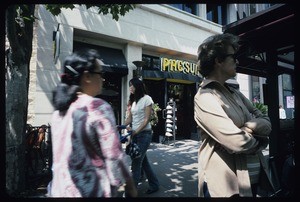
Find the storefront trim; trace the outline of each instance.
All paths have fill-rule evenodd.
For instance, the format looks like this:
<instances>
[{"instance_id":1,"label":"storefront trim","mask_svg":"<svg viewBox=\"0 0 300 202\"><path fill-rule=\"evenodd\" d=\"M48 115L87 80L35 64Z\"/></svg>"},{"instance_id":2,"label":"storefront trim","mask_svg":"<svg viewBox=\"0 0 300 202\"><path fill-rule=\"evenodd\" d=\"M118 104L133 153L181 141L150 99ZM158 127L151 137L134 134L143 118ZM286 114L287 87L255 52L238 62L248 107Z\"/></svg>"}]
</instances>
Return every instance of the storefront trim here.
<instances>
[{"instance_id":1,"label":"storefront trim","mask_svg":"<svg viewBox=\"0 0 300 202\"><path fill-rule=\"evenodd\" d=\"M147 70L143 70L142 73L143 78L146 79L167 79L167 81L174 82L190 84L191 83L199 82L203 79L200 77L188 74L175 72L167 72L157 71Z\"/></svg>"}]
</instances>

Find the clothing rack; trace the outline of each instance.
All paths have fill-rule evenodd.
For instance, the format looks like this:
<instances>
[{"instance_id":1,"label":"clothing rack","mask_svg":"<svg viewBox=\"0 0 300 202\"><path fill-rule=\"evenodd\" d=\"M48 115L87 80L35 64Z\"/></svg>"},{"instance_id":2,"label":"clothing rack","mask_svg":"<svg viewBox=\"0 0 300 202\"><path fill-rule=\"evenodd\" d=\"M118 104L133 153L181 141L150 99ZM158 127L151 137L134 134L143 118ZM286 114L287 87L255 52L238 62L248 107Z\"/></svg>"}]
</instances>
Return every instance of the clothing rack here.
<instances>
[{"instance_id":1,"label":"clothing rack","mask_svg":"<svg viewBox=\"0 0 300 202\"><path fill-rule=\"evenodd\" d=\"M167 104L166 109L163 110L163 118L166 119L165 124L165 133L164 140L167 140L167 144L169 145L169 139L173 137L173 145L175 148L176 144L176 133L177 127L176 123L177 119L176 114L177 109L176 106L176 102L171 98Z\"/></svg>"}]
</instances>

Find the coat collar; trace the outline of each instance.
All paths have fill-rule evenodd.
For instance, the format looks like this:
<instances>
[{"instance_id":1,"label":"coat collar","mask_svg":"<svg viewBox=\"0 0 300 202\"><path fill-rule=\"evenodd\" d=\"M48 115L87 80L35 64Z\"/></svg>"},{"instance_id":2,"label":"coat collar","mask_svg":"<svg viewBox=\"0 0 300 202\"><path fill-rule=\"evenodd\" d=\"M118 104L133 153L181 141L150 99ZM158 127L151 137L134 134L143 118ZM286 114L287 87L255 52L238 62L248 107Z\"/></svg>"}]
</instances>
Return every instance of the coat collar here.
<instances>
[{"instance_id":1,"label":"coat collar","mask_svg":"<svg viewBox=\"0 0 300 202\"><path fill-rule=\"evenodd\" d=\"M225 84L223 85L219 82L215 80L208 79L204 79L200 85L201 88L205 88L210 86L213 85L218 87L224 90L225 89L232 93L234 92L233 88L231 87L225 82Z\"/></svg>"}]
</instances>

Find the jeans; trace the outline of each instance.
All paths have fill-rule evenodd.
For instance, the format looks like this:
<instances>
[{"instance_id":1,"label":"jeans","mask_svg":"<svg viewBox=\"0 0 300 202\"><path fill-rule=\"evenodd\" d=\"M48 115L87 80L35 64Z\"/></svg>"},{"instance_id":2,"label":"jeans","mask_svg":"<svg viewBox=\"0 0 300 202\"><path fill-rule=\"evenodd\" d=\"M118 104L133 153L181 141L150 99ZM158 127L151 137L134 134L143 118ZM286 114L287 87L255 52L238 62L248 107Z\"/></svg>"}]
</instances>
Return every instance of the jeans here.
<instances>
[{"instance_id":1,"label":"jeans","mask_svg":"<svg viewBox=\"0 0 300 202\"><path fill-rule=\"evenodd\" d=\"M159 183L155 173L153 171L150 164L149 163L146 152L149 147L152 140L152 131L150 130L146 130L148 131L143 131L139 133L133 137L133 141L137 143L140 148L141 152L141 157L134 159L132 159L131 169L132 171L132 175L136 186L136 188L138 184L141 176L141 170L143 170L148 180L149 185L149 189L154 190L159 188Z\"/></svg>"}]
</instances>

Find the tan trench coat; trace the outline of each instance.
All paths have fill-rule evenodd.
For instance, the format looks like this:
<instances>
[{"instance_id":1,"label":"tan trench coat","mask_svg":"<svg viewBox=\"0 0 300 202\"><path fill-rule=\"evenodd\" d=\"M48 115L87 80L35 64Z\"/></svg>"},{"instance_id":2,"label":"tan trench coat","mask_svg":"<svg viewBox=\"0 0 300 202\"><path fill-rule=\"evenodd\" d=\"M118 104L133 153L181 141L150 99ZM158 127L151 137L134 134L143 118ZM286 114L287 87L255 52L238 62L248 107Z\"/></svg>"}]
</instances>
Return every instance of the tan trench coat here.
<instances>
[{"instance_id":1,"label":"tan trench coat","mask_svg":"<svg viewBox=\"0 0 300 202\"><path fill-rule=\"evenodd\" d=\"M263 186L262 183L266 184L268 189L273 189L273 185L268 170L268 164L261 151L268 145L269 141L268 135L271 133L271 124L269 118L254 107L250 101L241 93L237 90L231 87L226 88L217 81L208 80L204 80L201 84L199 89L194 99L195 109L194 117L196 122L200 128L202 143L199 150L198 157L198 195L203 198L203 181L207 182L207 186L210 193L211 197L229 197L235 194L242 196L252 196L251 187L247 166L246 154L257 153L261 162L261 168L266 172L261 172L260 185ZM253 134L248 133L239 128L246 126L253 130ZM216 149L221 145L223 149Z\"/></svg>"}]
</instances>

